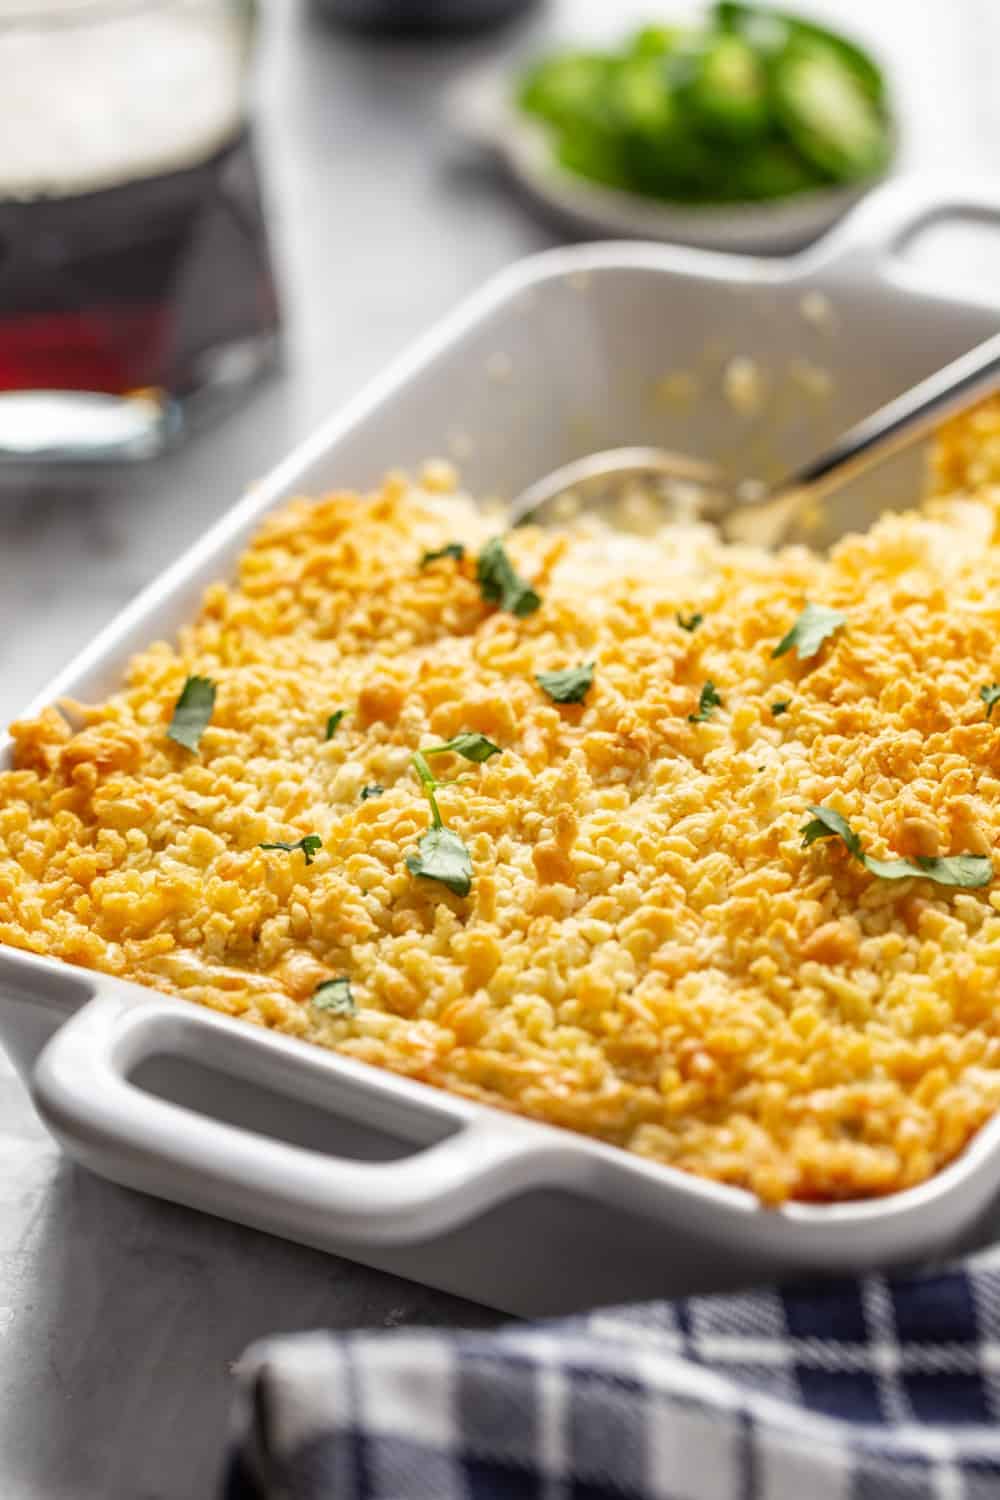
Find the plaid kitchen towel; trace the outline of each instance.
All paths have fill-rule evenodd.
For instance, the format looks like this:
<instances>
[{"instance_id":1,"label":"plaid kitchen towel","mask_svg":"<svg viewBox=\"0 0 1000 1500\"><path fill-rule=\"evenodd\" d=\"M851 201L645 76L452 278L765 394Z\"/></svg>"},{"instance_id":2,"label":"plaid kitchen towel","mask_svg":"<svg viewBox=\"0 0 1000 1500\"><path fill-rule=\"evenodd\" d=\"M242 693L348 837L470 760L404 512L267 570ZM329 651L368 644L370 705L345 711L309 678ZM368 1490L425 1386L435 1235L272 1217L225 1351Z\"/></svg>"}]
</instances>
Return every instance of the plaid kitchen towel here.
<instances>
[{"instance_id":1,"label":"plaid kitchen towel","mask_svg":"<svg viewBox=\"0 0 1000 1500\"><path fill-rule=\"evenodd\" d=\"M418 1330L293 1336L257 1344L243 1360L236 1435L225 1500L999 1500L1000 1485L1000 1259L993 1253L939 1273L893 1278L880 1276L742 1295L709 1296L612 1309L560 1321L509 1325L493 1333Z\"/></svg>"}]
</instances>

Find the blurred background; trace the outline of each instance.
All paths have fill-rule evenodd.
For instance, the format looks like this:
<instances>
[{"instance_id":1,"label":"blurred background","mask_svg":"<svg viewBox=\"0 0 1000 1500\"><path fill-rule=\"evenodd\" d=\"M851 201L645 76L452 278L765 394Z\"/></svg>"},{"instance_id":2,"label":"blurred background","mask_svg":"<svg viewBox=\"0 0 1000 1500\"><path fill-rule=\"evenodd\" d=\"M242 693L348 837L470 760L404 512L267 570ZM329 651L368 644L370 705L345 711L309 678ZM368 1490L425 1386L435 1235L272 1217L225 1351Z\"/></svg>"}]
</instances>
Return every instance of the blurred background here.
<instances>
[{"instance_id":1,"label":"blurred background","mask_svg":"<svg viewBox=\"0 0 1000 1500\"><path fill-rule=\"evenodd\" d=\"M522 68L554 47L611 48L642 24L671 24L705 15L706 8L668 0L266 0L215 6L195 54L182 48L156 0L60 0L52 28L38 30L49 0L0 0L0 372L0 658L0 718L7 722L66 660L282 456L430 324L507 263L584 231L521 190L483 138L482 90L509 98ZM221 1448L229 1390L227 1366L254 1336L284 1328L488 1319L490 1315L412 1285L111 1187L64 1164L0 1057L0 1494L23 1500L166 1500L208 1492ZM850 193L884 171L1000 175L1000 12L994 0L801 0L794 10L856 39L885 76L884 143L843 80L819 91L832 106L839 153L831 158L825 120L797 119L789 144L832 191L844 151L851 147ZM956 283L995 274L995 239L943 237L927 249ZM86 13L127 12L134 34L81 36ZM37 392L78 384L97 398L76 408ZM658 117L640 68L634 106ZM725 204L707 239L734 233ZM86 130L74 116L66 90L85 101ZM55 433L75 461L51 461ZM141 145L144 181L128 180Z\"/></svg>"}]
</instances>

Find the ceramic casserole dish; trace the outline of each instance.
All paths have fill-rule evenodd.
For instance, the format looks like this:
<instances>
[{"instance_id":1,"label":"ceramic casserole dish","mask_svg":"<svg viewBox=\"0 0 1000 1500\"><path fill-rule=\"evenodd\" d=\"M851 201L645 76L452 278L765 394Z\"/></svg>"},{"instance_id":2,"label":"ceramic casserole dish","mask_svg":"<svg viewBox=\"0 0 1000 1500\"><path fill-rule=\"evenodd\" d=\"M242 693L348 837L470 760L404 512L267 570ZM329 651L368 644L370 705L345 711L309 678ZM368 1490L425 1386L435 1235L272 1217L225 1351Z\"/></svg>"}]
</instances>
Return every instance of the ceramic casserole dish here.
<instances>
[{"instance_id":1,"label":"ceramic casserole dish","mask_svg":"<svg viewBox=\"0 0 1000 1500\"><path fill-rule=\"evenodd\" d=\"M1000 1119L987 1125L953 1164L919 1187L875 1200L765 1209L747 1192L705 1181L578 1135L485 1108L352 1060L109 977L5 948L0 950L0 1035L49 1127L78 1162L117 1182L361 1260L514 1312L553 1313L608 1300L728 1286L785 1274L853 1269L945 1254L981 1232L1000 1170ZM128 656L192 616L204 586L227 573L263 513L292 494L373 485L388 467L411 467L436 454L456 458L471 494L509 497L534 477L592 448L652 441L741 464L751 451L775 467L801 459L841 427L996 330L1000 294L930 283L902 253L921 227L951 215L1000 220L1000 195L989 189L900 180L872 195L825 241L792 259L768 262L651 245L597 245L549 252L501 273L255 488L24 711L33 714L62 695L92 699L115 689ZM821 541L919 493L919 460L912 455L885 468L875 489L848 491L834 508ZM749 424L726 400L720 372L734 360L752 360L779 399ZM695 381L697 400L677 399Z\"/></svg>"}]
</instances>

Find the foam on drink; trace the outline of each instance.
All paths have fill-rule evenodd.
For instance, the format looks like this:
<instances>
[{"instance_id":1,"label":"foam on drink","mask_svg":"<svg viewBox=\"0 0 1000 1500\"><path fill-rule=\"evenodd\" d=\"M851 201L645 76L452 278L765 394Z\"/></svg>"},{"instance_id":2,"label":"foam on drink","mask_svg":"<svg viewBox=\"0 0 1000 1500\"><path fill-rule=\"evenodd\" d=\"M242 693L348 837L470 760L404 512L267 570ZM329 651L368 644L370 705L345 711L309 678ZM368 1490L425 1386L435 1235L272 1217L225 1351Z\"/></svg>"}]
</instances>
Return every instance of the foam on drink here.
<instances>
[{"instance_id":1,"label":"foam on drink","mask_svg":"<svg viewBox=\"0 0 1000 1500\"><path fill-rule=\"evenodd\" d=\"M26 197L80 193L192 165L204 159L238 131L241 118L245 45L241 29L229 9L188 0L154 7L119 2L116 7L74 6L65 21L54 17L48 25L6 19L12 8L0 6L0 142L0 196ZM30 13L19 6L16 11L44 24L47 8L62 16L64 7L37 5Z\"/></svg>"}]
</instances>

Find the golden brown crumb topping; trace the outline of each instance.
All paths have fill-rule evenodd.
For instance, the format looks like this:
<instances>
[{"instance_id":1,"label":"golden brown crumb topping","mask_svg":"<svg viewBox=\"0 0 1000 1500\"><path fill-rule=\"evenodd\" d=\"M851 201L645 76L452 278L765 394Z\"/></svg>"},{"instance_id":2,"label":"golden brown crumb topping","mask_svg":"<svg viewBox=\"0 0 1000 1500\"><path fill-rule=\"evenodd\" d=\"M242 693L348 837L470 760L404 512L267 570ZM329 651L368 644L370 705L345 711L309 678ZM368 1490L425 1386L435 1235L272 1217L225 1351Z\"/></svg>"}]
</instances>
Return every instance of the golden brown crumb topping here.
<instances>
[{"instance_id":1,"label":"golden brown crumb topping","mask_svg":"<svg viewBox=\"0 0 1000 1500\"><path fill-rule=\"evenodd\" d=\"M890 516L822 558L798 549L773 556L721 546L706 531L635 543L586 530L512 533L509 558L543 601L521 619L482 598L475 556L496 529L465 501L390 479L378 497L295 501L267 520L242 558L236 583L214 585L177 648L158 643L132 661L124 689L104 703L15 724L13 769L0 774L0 941L135 980L486 1102L593 1135L690 1172L749 1187L768 1202L881 1194L921 1181L954 1156L1000 1102L1000 885L967 890L874 877L836 836L802 847L810 804L835 809L875 859L993 853L1000 838L1000 713L987 717L979 689L1000 679L1000 404L990 404L943 435L935 462L941 494L918 512ZM441 814L472 857L469 895L413 874L405 861L428 826L428 802L412 766L413 751L469 730L489 737L502 751L475 765L451 754L434 760ZM217 699L195 752L165 735L187 676L211 678ZM809 601L847 616L812 657L771 654ZM535 676L594 662L593 678L579 701L555 702ZM318 985L346 976L354 1006L313 1004ZM316 852L260 848L318 837ZM453 541L466 552L420 562Z\"/></svg>"}]
</instances>

